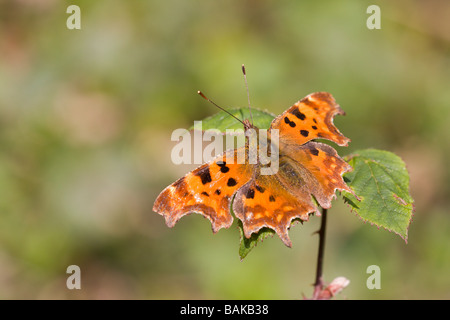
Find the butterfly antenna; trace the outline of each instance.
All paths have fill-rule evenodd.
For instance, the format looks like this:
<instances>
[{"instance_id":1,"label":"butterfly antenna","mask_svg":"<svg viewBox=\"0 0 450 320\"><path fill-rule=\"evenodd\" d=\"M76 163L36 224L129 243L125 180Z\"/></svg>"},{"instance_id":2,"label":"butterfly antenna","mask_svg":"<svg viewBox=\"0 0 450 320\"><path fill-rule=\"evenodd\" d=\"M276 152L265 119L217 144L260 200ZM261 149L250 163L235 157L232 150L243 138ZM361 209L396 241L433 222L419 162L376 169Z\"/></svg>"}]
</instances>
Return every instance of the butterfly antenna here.
<instances>
[{"instance_id":1,"label":"butterfly antenna","mask_svg":"<svg viewBox=\"0 0 450 320\"><path fill-rule=\"evenodd\" d=\"M245 126L244 122L235 116L225 109L219 106L214 102L208 98L200 91L198 91L198 94L206 100L211 103L215 106L221 110L225 112L234 118Z\"/></svg>"},{"instance_id":2,"label":"butterfly antenna","mask_svg":"<svg viewBox=\"0 0 450 320\"><path fill-rule=\"evenodd\" d=\"M244 77L245 84L247 92L248 102L250 117L252 125L253 125L253 119L251 111L250 99L248 85L247 81L246 72L244 64L242 64L242 70Z\"/></svg>"}]
</instances>

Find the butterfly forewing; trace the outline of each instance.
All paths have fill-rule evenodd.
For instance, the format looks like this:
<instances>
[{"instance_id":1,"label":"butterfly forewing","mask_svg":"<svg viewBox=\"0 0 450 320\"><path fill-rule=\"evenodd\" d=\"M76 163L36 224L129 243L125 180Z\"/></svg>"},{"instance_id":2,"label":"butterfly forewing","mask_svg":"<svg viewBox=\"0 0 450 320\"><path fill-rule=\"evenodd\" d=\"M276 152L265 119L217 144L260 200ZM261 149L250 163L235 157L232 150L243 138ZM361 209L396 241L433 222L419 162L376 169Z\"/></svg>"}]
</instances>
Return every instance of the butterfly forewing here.
<instances>
[{"instance_id":1,"label":"butterfly forewing","mask_svg":"<svg viewBox=\"0 0 450 320\"><path fill-rule=\"evenodd\" d=\"M227 228L231 225L233 220L230 210L230 204L234 193L243 185L250 180L252 172L251 165L239 163L243 152L245 154L245 148L243 147L238 149L229 151L223 155L219 156L212 161L201 166L175 182L162 191L156 200L154 205L153 210L164 216L169 227L173 227L180 218L190 213L200 213L211 221L213 232L217 232L220 228Z\"/></svg>"},{"instance_id":2,"label":"butterfly forewing","mask_svg":"<svg viewBox=\"0 0 450 320\"><path fill-rule=\"evenodd\" d=\"M298 102L272 121L271 128L279 130L280 143L291 145L302 145L309 141L317 138L330 140L341 146L346 146L350 140L341 134L338 129L334 126L333 121L334 116L338 114L345 114L331 94L324 92L318 92L309 95Z\"/></svg>"}]
</instances>

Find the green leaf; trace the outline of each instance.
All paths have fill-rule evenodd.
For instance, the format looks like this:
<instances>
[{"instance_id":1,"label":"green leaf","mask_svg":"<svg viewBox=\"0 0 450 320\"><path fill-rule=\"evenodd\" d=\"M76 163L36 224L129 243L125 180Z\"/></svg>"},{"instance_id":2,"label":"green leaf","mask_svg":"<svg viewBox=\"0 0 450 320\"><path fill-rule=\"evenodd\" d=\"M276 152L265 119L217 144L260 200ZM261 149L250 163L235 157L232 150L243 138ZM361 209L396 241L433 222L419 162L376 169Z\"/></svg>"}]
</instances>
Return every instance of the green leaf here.
<instances>
[{"instance_id":1,"label":"green leaf","mask_svg":"<svg viewBox=\"0 0 450 320\"><path fill-rule=\"evenodd\" d=\"M409 192L409 175L403 161L396 155L390 152L372 149L358 150L345 158L354 170L344 175L344 179L359 198L359 201L353 194L343 191L344 199L348 202L354 211L364 220L393 232L401 236L407 243L408 231L414 209L413 200Z\"/></svg>"},{"instance_id":2,"label":"green leaf","mask_svg":"<svg viewBox=\"0 0 450 320\"><path fill-rule=\"evenodd\" d=\"M201 123L201 129L199 125L195 125L190 128L190 130L195 129L200 129L204 131L214 129L224 132L228 129L243 129L243 125L238 121L227 113L222 111L204 119ZM256 109L252 108L251 111L252 115L253 123L257 128L262 129L268 129L271 123L275 116L269 112ZM235 116L239 119L243 120L248 119L250 120L251 118L248 108L238 108L226 110Z\"/></svg>"},{"instance_id":3,"label":"green leaf","mask_svg":"<svg viewBox=\"0 0 450 320\"><path fill-rule=\"evenodd\" d=\"M269 228L264 228L260 229L258 233L253 233L250 238L246 238L243 231L243 227L242 223L238 218L238 226L240 233L240 240L239 255L241 260L243 260L253 248L257 245L258 241L262 241L266 238L275 234L275 231Z\"/></svg>"}]
</instances>

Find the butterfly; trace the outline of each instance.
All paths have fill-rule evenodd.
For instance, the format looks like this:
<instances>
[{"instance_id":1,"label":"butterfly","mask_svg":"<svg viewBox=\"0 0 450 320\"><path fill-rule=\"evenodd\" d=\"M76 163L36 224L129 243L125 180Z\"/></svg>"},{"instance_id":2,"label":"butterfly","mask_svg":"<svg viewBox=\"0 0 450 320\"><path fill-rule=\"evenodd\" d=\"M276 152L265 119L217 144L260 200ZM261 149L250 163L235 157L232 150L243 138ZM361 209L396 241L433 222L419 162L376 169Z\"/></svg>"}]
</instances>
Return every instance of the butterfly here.
<instances>
[{"instance_id":1,"label":"butterfly","mask_svg":"<svg viewBox=\"0 0 450 320\"><path fill-rule=\"evenodd\" d=\"M329 92L315 92L303 98L273 120L267 133L270 145L271 130L278 130L278 171L273 174L261 174L262 165L259 161L252 163L248 162L249 144L226 152L201 166L176 181L161 192L154 203L153 210L164 216L167 225L172 228L180 218L191 213L198 213L209 219L214 233L223 228L229 228L233 221L232 212L242 223L244 234L247 239L262 228L269 228L274 230L286 246L292 246L288 231L294 218L307 222L311 214L321 215L317 205L326 209L331 207L331 200L336 197L336 190L354 193L346 184L342 176L346 172L351 171L352 167L339 157L335 149L327 144L312 140L319 139L331 140L340 146L347 146L350 141L333 124L334 116L345 114ZM258 129L247 120L243 121L245 130ZM243 163L236 161L240 156L247 160Z\"/></svg>"}]
</instances>

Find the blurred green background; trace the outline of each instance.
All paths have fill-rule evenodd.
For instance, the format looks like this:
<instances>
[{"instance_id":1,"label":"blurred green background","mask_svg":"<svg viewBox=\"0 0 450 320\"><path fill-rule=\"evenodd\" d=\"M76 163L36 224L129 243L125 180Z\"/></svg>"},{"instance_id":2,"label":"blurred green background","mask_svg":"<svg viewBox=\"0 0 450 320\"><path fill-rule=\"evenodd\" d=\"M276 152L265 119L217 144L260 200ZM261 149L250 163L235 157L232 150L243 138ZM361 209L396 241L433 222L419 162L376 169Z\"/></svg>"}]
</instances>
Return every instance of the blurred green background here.
<instances>
[{"instance_id":1,"label":"blurred green background","mask_svg":"<svg viewBox=\"0 0 450 320\"><path fill-rule=\"evenodd\" d=\"M1 0L0 5L0 299L301 299L303 294L311 297L316 264L318 217L290 229L293 249L286 248L277 237L263 241L242 263L238 255L239 232L236 225L213 236L209 221L196 214L184 218L172 229L167 228L162 217L152 211L153 202L161 190L193 167L173 165L170 160L172 130L186 128L217 110L195 93L200 89L223 107L246 107L247 99L240 66L246 64L252 105L278 114L312 91L329 91L348 114L335 120L338 127L352 142L348 148L336 148L342 156L357 149L371 147L392 151L404 158L411 175L411 189L416 209L407 244L397 235L364 223L338 199L330 211L324 270L325 282L343 275L352 281L338 299L450 299L450 177L448 166L450 151L450 3L446 1L220 1L109 1ZM73 263L81 267L81 290L66 289L66 268ZM81 30L67 30L67 8L71 3L81 6ZM367 266L375 264L381 267L381 290L366 289ZM368 30L366 8L373 3L381 7L381 30Z\"/></svg>"}]
</instances>

